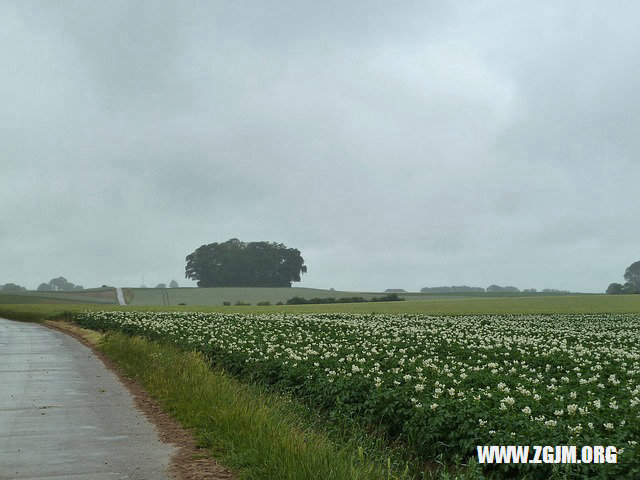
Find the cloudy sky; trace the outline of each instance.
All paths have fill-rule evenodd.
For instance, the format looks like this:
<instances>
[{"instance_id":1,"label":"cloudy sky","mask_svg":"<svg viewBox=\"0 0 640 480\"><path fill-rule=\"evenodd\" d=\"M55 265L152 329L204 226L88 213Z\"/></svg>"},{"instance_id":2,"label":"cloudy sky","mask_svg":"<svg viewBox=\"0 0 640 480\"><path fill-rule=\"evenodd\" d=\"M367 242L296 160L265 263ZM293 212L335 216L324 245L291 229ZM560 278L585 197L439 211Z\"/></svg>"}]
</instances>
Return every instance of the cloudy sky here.
<instances>
[{"instance_id":1,"label":"cloudy sky","mask_svg":"<svg viewBox=\"0 0 640 480\"><path fill-rule=\"evenodd\" d=\"M31 287L61 275L76 284L133 286L178 280L182 287L194 284L184 278L185 257L201 244L237 239L275 241L300 249L309 269L299 286L359 290L468 284L474 286L503 285L599 292L621 278L626 266L639 259L640 84L640 6L637 2L381 1L62 1L4 0L0 5L0 279Z\"/></svg>"}]
</instances>

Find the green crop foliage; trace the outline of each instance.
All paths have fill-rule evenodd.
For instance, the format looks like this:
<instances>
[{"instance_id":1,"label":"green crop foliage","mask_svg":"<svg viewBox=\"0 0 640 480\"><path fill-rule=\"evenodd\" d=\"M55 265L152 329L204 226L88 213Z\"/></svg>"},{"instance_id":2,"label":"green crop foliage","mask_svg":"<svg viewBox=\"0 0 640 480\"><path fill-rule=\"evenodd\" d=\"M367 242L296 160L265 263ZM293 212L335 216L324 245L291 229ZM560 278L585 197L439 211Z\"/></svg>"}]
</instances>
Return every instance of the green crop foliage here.
<instances>
[{"instance_id":1,"label":"green crop foliage","mask_svg":"<svg viewBox=\"0 0 640 480\"><path fill-rule=\"evenodd\" d=\"M451 459L471 461L477 445L613 445L624 450L616 464L563 466L560 478L637 478L640 474L638 437L640 432L640 315L483 315L446 317L408 315L306 314L291 315L211 314L191 312L91 312L78 315L75 322L87 328L113 330L171 343L183 349L198 351L236 376L262 382L279 391L285 391L331 417L354 417L425 463ZM546 478L559 474L556 466L513 464L485 470L489 475Z\"/></svg>"},{"instance_id":2,"label":"green crop foliage","mask_svg":"<svg viewBox=\"0 0 640 480\"><path fill-rule=\"evenodd\" d=\"M370 459L352 442L337 443L308 427L288 399L267 393L256 387L243 384L219 369L212 369L201 354L183 351L173 346L114 333L104 336L99 346L127 375L139 381L178 421L198 435L200 447L208 449L225 465L235 471L237 478L251 480L400 480L407 477L394 467L389 469L381 462Z\"/></svg>"}]
</instances>

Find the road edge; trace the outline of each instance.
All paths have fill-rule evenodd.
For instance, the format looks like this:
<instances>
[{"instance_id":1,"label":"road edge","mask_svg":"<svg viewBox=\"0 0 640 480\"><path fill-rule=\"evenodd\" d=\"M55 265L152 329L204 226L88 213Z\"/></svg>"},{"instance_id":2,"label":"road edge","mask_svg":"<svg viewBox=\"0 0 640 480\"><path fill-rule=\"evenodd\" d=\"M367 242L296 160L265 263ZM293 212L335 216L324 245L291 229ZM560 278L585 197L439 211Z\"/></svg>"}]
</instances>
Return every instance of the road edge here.
<instances>
[{"instance_id":1,"label":"road edge","mask_svg":"<svg viewBox=\"0 0 640 480\"><path fill-rule=\"evenodd\" d=\"M103 352L98 348L97 343L104 334L81 328L69 322L48 320L42 323L45 327L62 332L74 338L90 349L103 364L116 375L119 380L127 389L133 398L135 405L155 427L162 442L173 445L178 449L170 460L169 474L176 480L230 480L235 477L214 459L210 457L206 449L200 449L193 434L170 415L139 383L122 373L115 363Z\"/></svg>"}]
</instances>

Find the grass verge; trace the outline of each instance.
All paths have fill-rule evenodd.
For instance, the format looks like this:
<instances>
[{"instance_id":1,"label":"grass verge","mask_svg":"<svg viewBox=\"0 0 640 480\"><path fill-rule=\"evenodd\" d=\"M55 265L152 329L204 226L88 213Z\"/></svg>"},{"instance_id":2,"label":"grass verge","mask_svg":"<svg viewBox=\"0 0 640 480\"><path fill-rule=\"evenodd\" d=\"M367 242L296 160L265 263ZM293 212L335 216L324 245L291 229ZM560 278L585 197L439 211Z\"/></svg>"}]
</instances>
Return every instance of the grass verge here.
<instances>
[{"instance_id":1,"label":"grass verge","mask_svg":"<svg viewBox=\"0 0 640 480\"><path fill-rule=\"evenodd\" d=\"M321 433L308 428L287 399L264 391L254 385L243 384L221 370L212 369L202 356L193 352L184 352L173 346L110 332L99 341L99 348L112 359L124 373L137 381L184 426L193 430L198 437L200 446L209 449L222 464L237 472L240 479L282 480L323 479L329 480L394 479L407 477L390 466L383 465L369 458L365 451L353 442L338 444Z\"/></svg>"}]
</instances>

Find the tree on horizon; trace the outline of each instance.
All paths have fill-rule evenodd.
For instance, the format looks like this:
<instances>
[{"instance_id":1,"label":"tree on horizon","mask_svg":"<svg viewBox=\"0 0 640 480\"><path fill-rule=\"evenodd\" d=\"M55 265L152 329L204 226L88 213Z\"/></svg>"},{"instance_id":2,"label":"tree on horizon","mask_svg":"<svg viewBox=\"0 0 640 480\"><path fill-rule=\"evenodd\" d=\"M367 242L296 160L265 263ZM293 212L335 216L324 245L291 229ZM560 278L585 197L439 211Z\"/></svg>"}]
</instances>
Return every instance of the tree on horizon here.
<instances>
[{"instance_id":1,"label":"tree on horizon","mask_svg":"<svg viewBox=\"0 0 640 480\"><path fill-rule=\"evenodd\" d=\"M246 243L233 238L225 242L203 245L186 257L185 277L197 281L198 287L290 287L292 282L297 282L301 280L301 274L307 272L307 268L299 250L274 242L252 242Z\"/></svg>"}]
</instances>

